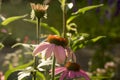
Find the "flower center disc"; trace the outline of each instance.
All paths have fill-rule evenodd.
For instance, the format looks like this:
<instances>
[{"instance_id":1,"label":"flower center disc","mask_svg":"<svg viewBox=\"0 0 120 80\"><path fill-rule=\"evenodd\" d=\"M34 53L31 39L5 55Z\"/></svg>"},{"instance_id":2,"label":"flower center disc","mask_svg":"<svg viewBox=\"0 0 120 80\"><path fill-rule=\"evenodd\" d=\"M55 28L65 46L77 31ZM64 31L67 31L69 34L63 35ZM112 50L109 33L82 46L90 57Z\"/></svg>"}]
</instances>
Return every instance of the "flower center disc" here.
<instances>
[{"instance_id":1,"label":"flower center disc","mask_svg":"<svg viewBox=\"0 0 120 80\"><path fill-rule=\"evenodd\" d=\"M61 37L56 35L49 35L47 39L48 42L53 43L59 46L66 47L68 43L67 39Z\"/></svg>"},{"instance_id":2,"label":"flower center disc","mask_svg":"<svg viewBox=\"0 0 120 80\"><path fill-rule=\"evenodd\" d=\"M79 71L80 69L80 65L76 63L68 62L67 62L65 66L68 70L75 71Z\"/></svg>"}]
</instances>

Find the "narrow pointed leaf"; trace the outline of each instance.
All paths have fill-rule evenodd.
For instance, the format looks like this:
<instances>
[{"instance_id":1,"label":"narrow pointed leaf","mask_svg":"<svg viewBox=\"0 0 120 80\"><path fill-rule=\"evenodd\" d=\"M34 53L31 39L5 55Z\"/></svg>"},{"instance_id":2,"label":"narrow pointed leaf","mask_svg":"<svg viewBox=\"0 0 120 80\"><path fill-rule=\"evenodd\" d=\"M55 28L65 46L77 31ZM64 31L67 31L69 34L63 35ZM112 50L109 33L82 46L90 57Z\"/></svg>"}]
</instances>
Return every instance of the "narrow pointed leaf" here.
<instances>
[{"instance_id":1,"label":"narrow pointed leaf","mask_svg":"<svg viewBox=\"0 0 120 80\"><path fill-rule=\"evenodd\" d=\"M20 19L21 19L27 16L28 15L24 15L22 16L16 16L10 17L5 20L0 24L4 26L5 26L12 22L17 20Z\"/></svg>"},{"instance_id":2,"label":"narrow pointed leaf","mask_svg":"<svg viewBox=\"0 0 120 80\"><path fill-rule=\"evenodd\" d=\"M95 42L102 38L105 38L105 36L99 36L94 38L93 37L92 41Z\"/></svg>"},{"instance_id":3,"label":"narrow pointed leaf","mask_svg":"<svg viewBox=\"0 0 120 80\"><path fill-rule=\"evenodd\" d=\"M60 35L59 31L55 28L50 26L49 25L45 23L41 23L41 26L49 30L57 35ZM24 21L25 21L36 24L36 21L34 20L24 19Z\"/></svg>"},{"instance_id":4,"label":"narrow pointed leaf","mask_svg":"<svg viewBox=\"0 0 120 80\"><path fill-rule=\"evenodd\" d=\"M71 17L67 19L67 24L68 24L77 17L79 16L77 15L72 15Z\"/></svg>"},{"instance_id":5,"label":"narrow pointed leaf","mask_svg":"<svg viewBox=\"0 0 120 80\"><path fill-rule=\"evenodd\" d=\"M84 7L85 8L80 8L77 12L73 13L73 15L77 14L82 13L84 14L86 11L96 8L103 6L103 4L99 4L101 5L96 5Z\"/></svg>"},{"instance_id":6,"label":"narrow pointed leaf","mask_svg":"<svg viewBox=\"0 0 120 80\"><path fill-rule=\"evenodd\" d=\"M67 19L67 24L68 24L77 17L78 17L80 13L84 13L83 14L87 11L95 8L103 6L103 4L98 5L88 6L87 7L81 8L77 11L78 12L72 13L72 17L71 15L70 18Z\"/></svg>"},{"instance_id":7,"label":"narrow pointed leaf","mask_svg":"<svg viewBox=\"0 0 120 80\"><path fill-rule=\"evenodd\" d=\"M33 48L37 46L38 45L28 44L21 43L17 43L13 45L12 48L14 48L18 46L23 46L24 48L28 48L32 50L35 49Z\"/></svg>"}]
</instances>

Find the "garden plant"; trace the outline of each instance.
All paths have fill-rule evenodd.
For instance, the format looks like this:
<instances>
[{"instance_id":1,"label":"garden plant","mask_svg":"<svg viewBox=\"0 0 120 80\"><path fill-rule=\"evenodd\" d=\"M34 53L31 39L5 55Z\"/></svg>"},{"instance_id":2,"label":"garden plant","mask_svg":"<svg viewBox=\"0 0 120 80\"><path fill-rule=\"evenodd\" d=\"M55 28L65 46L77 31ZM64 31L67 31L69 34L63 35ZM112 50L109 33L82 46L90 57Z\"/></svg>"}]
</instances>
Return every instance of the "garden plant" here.
<instances>
[{"instance_id":1,"label":"garden plant","mask_svg":"<svg viewBox=\"0 0 120 80\"><path fill-rule=\"evenodd\" d=\"M26 55L30 55L33 57L31 57L26 64L20 63L22 64L14 68L10 63L9 68L9 70L5 72L4 76L1 72L0 75L0 80L112 80L115 70L115 65L111 58L107 57L107 59L104 55L104 51L103 52L103 54L99 54L99 50L103 50L104 49L98 49L98 53L96 52L99 55L94 55L93 59L91 59L91 62L93 62L93 65L90 64L90 69L89 67L88 71L82 69L81 65L80 64L76 62L76 51L80 49L84 48L88 45L93 45L100 40L106 38L106 36L103 36L91 37L90 34L78 32L78 28L76 23L73 20L77 18L81 16L79 15L84 15L85 13L86 12L99 7L103 7L105 5L101 4L88 6L69 12L75 6L74 1L75 0L71 0L71 2L67 0L58 0L60 4L62 16L62 25L61 27L62 31L59 30L54 27L49 26L47 23L42 22L43 18L47 19L47 10L49 9L50 5L49 6L50 0L46 0L41 3L30 3L31 9L31 19L27 19L25 18L29 16L27 15L10 17L3 21L1 23L2 26L5 26L10 23L19 19L23 19L23 21L34 24L36 24L35 29L36 27L36 39L34 43L35 44L31 43L30 44L25 41L24 43L14 42L12 46L13 49L17 47L22 46L22 49L26 49L30 52ZM105 57L106 61L102 63L102 61L97 64L95 61L96 56ZM7 30L3 30L2 34L0 34L0 36L9 35L6 31ZM0 48L2 49L5 45L6 44L0 43ZM46 31L46 32L49 31L50 33L46 33L41 30L45 27ZM22 58L23 56L24 58L24 50L22 55L21 53ZM104 68L99 67L102 65ZM70 16L68 16L68 11L69 13ZM54 14L53 17L54 19Z\"/></svg>"}]
</instances>

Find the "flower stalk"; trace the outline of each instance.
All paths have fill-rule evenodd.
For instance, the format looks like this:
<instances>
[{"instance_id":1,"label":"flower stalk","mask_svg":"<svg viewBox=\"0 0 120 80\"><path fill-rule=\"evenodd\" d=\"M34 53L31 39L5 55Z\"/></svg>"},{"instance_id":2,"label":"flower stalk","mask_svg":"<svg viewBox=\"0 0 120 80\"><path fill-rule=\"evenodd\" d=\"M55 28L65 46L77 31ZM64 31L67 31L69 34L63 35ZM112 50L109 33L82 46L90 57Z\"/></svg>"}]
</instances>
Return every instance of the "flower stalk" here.
<instances>
[{"instance_id":1,"label":"flower stalk","mask_svg":"<svg viewBox=\"0 0 120 80\"><path fill-rule=\"evenodd\" d=\"M36 35L37 41L36 39L37 44L39 44L40 38L39 33L40 35L40 27L41 29L40 22L40 18L37 17L36 19L37 23L36 30ZM38 63L38 59L37 58L39 57L35 56L34 57L34 68L36 71L37 67L36 69ZM34 72L33 76L34 78L34 80L36 80L36 72Z\"/></svg>"},{"instance_id":2,"label":"flower stalk","mask_svg":"<svg viewBox=\"0 0 120 80\"><path fill-rule=\"evenodd\" d=\"M55 64L56 60L54 54L53 56L53 60L52 67L52 71L51 80L54 80L55 76Z\"/></svg>"},{"instance_id":3,"label":"flower stalk","mask_svg":"<svg viewBox=\"0 0 120 80\"><path fill-rule=\"evenodd\" d=\"M37 17L36 19L37 21L36 32L37 44L39 44L40 38L39 33L40 35L41 26L40 25L40 21L41 19Z\"/></svg>"},{"instance_id":4,"label":"flower stalk","mask_svg":"<svg viewBox=\"0 0 120 80\"><path fill-rule=\"evenodd\" d=\"M66 35L66 13L64 9L63 11L63 37L67 36Z\"/></svg>"},{"instance_id":5,"label":"flower stalk","mask_svg":"<svg viewBox=\"0 0 120 80\"><path fill-rule=\"evenodd\" d=\"M66 3L65 5L66 0L65 0L63 4L62 5L62 11L63 23L63 32L62 36L65 37L66 37L66 7L65 9Z\"/></svg>"}]
</instances>

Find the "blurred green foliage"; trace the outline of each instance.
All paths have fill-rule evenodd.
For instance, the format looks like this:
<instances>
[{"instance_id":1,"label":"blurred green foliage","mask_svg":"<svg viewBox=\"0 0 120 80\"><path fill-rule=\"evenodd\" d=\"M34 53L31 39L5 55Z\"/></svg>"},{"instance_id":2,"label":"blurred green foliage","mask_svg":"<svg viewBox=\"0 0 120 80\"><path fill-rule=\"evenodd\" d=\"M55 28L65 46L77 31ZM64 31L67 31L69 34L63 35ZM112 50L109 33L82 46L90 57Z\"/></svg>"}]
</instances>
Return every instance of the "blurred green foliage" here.
<instances>
[{"instance_id":1,"label":"blurred green foliage","mask_svg":"<svg viewBox=\"0 0 120 80\"><path fill-rule=\"evenodd\" d=\"M78 24L78 32L89 33L93 35L91 36L101 35L105 35L113 37L120 37L119 26L120 26L119 19L120 21L119 15L115 16L116 8L116 1L113 2L112 7L109 6L107 2L108 1L103 1L104 6L97 9L92 10L87 12L83 15L81 15L76 19L73 21ZM62 16L59 2L56 0L54 0L49 3L50 5L50 6L48 10L48 18L47 20L43 19L43 22L47 22L48 24L48 25L56 27L56 29L60 30L61 32L62 22L61 16ZM27 13L30 14L31 8L30 10L30 6L28 2L22 2L19 4L14 4L4 3L2 4L1 13L7 17L5 18L12 16L18 15L22 15ZM35 39L34 34L35 34L33 30L34 30L34 28L32 24L29 24L25 22L19 21L18 21L8 25L11 26L8 31L10 31L17 36L21 37L23 40L23 37L27 34L31 39ZM76 9L81 8L85 6L88 6L88 2L86 1L76 1ZM91 4L100 4L100 1L97 1L93 0L93 3ZM73 10L73 9L68 11L68 18ZM44 27L43 29L42 28L43 32L45 31ZM106 17L109 15L110 15L110 18ZM20 35L23 34L22 36ZM53 4L55 5L52 5Z\"/></svg>"}]
</instances>

